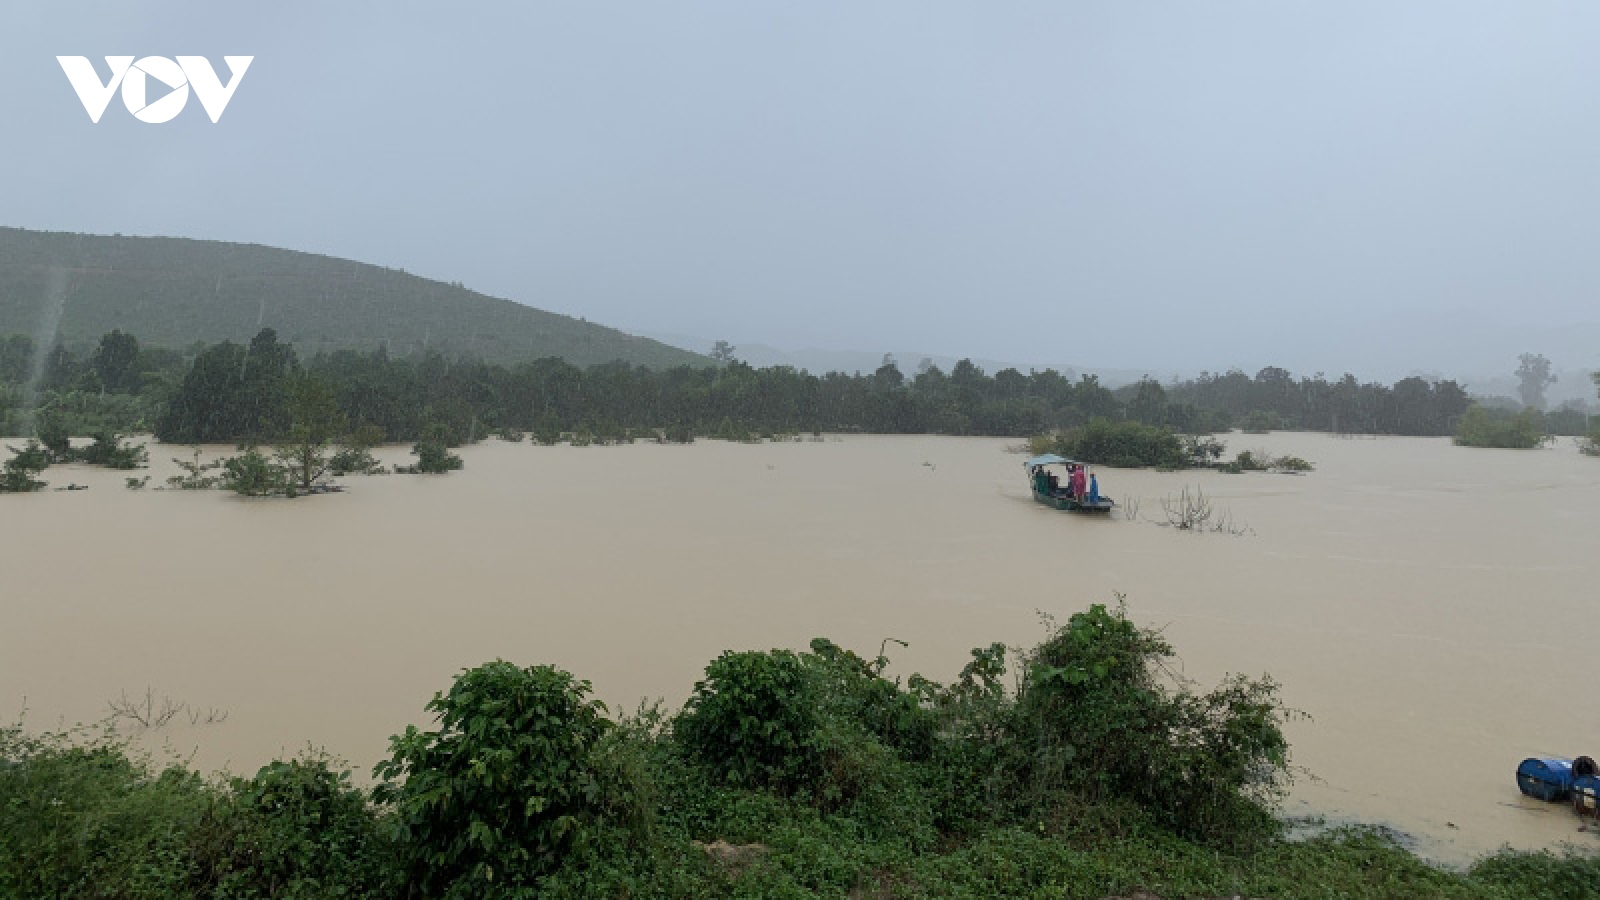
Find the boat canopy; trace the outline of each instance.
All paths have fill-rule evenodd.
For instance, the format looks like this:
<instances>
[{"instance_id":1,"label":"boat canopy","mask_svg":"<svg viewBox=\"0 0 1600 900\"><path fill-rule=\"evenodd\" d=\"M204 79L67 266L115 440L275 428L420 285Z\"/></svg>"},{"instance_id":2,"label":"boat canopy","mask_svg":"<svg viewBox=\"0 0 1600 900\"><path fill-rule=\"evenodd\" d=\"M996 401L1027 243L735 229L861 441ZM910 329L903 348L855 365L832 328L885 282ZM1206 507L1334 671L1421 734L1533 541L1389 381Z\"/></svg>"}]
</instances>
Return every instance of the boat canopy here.
<instances>
[{"instance_id":1,"label":"boat canopy","mask_svg":"<svg viewBox=\"0 0 1600 900\"><path fill-rule=\"evenodd\" d=\"M1053 464L1075 463L1075 461L1060 456L1055 454L1044 454L1029 459L1024 462L1024 466L1028 468Z\"/></svg>"}]
</instances>

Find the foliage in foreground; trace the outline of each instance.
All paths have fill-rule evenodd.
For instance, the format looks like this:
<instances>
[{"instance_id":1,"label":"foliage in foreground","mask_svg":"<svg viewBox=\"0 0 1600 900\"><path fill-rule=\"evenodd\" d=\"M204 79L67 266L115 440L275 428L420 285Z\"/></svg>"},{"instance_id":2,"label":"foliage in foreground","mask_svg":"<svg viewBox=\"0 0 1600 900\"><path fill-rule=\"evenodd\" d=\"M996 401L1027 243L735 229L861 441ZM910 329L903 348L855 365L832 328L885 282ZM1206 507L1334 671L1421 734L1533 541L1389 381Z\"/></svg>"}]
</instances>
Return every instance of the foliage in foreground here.
<instances>
[{"instance_id":1,"label":"foliage in foreground","mask_svg":"<svg viewBox=\"0 0 1600 900\"><path fill-rule=\"evenodd\" d=\"M655 706L612 720L583 682L553 667L493 662L465 672L427 705L438 725L395 736L371 798L324 756L274 762L250 778L204 780L178 763L159 767L108 732L30 736L19 727L0 728L0 896L142 898L477 898L1034 897L1100 898L1149 891L1169 900L1225 896L1570 900L1600 897L1600 857L1502 852L1459 874L1432 868L1376 831L1350 830L1289 842L1269 812L1289 772L1281 706L1272 681L1234 678L1203 694L1166 672L1173 650L1159 633L1137 627L1118 609L1096 606L1073 616L1031 651L981 647L951 683L887 677L885 654L869 660L821 638L806 652L730 652L713 660L682 713L665 715Z\"/></svg>"}]
</instances>

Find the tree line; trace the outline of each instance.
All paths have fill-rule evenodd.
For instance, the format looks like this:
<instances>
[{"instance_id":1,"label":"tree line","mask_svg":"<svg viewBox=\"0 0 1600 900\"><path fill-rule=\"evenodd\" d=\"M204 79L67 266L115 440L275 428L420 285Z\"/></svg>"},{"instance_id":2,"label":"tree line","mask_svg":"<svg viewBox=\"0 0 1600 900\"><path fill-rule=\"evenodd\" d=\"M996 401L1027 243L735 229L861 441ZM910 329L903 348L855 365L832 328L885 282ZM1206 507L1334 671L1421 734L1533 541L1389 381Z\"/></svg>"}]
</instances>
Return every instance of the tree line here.
<instances>
[{"instance_id":1,"label":"tree line","mask_svg":"<svg viewBox=\"0 0 1600 900\"><path fill-rule=\"evenodd\" d=\"M1457 382L1410 377L1388 385L1346 375L1335 381L1269 366L1252 376L1235 370L1163 385L1152 378L1112 390L1090 374L1073 379L1055 369L1025 373L1009 368L990 374L965 359L946 372L927 363L908 376L890 356L873 372L813 374L789 367L755 368L730 357L721 367L650 369L618 362L581 368L554 357L507 366L434 354L394 357L381 348L368 352L345 350L304 358L266 327L248 343L197 344L182 352L148 346L117 330L79 355L58 344L48 352L38 378L37 414L68 419L78 434L105 427L151 431L162 441L187 443L274 440L288 431L292 379L307 376L326 386L350 424L376 426L391 441L417 440L431 427L445 428L454 443L509 429L539 435L582 433L601 438L642 429L729 437L824 431L1016 436L1070 428L1100 419L1133 421L1189 433L1209 433L1237 426L1406 435L1451 435L1472 401ZM22 390L34 365L32 341L20 336L0 340L0 430L24 431Z\"/></svg>"}]
</instances>

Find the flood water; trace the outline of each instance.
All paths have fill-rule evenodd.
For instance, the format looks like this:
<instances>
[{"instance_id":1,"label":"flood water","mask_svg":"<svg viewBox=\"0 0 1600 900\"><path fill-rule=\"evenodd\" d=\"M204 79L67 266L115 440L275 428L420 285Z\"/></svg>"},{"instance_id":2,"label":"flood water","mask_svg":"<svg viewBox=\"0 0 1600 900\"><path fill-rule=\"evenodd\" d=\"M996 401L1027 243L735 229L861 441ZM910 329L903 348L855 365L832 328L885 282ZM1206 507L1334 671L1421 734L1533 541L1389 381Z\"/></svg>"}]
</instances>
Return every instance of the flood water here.
<instances>
[{"instance_id":1,"label":"flood water","mask_svg":"<svg viewBox=\"0 0 1600 900\"><path fill-rule=\"evenodd\" d=\"M560 665L592 681L603 700L630 709L644 696L681 703L706 662L724 649L801 647L821 634L871 656L885 637L907 641L890 672L950 680L976 645L1037 643L1040 610L1061 618L1122 591L1135 620L1165 629L1188 676L1207 686L1229 672L1274 675L1289 704L1313 716L1289 727L1301 778L1284 812L1386 823L1415 836L1424 855L1455 864L1506 843L1527 848L1594 842L1566 807L1521 799L1512 780L1516 764L1529 754L1600 755L1600 715L1592 700L1596 635L1591 623L1600 576L1600 460L1579 456L1571 442L1531 452L1456 448L1444 439L1346 439L1309 434L1232 435L1228 448L1298 454L1318 464L1310 476L1099 470L1105 494L1140 498L1142 522L1078 517L1031 503L1019 457L1000 439L853 436L806 443L552 448L492 441L461 450L467 468L448 477L350 477L346 493L289 500L248 500L216 492L126 491L121 473L72 466L47 471L52 487L75 481L90 490L0 497L0 721L26 710L30 728L101 719L121 693L228 711L225 723L195 726L180 714L158 737L201 767L248 773L271 757L318 745L367 770L406 723L428 721L421 706L460 669L494 658ZM1197 486L1250 531L1239 536L1162 528L1161 496ZM152 486L177 470L167 460L183 449L153 446Z\"/></svg>"}]
</instances>

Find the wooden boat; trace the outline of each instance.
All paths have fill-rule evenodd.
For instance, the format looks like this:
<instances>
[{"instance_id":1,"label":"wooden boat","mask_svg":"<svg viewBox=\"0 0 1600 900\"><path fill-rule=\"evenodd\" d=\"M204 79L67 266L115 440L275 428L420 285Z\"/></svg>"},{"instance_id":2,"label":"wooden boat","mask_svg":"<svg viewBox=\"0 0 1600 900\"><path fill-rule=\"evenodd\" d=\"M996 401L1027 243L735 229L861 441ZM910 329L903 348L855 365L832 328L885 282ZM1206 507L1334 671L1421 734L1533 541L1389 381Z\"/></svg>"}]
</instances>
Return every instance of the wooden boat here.
<instances>
[{"instance_id":1,"label":"wooden boat","mask_svg":"<svg viewBox=\"0 0 1600 900\"><path fill-rule=\"evenodd\" d=\"M1079 503L1064 486L1052 493L1040 489L1038 476L1047 466L1058 465L1065 467L1085 464L1053 454L1044 454L1026 460L1023 465L1027 474L1030 490L1035 501L1060 510L1089 514L1108 513L1115 507L1115 501L1102 495L1096 502Z\"/></svg>"}]
</instances>

